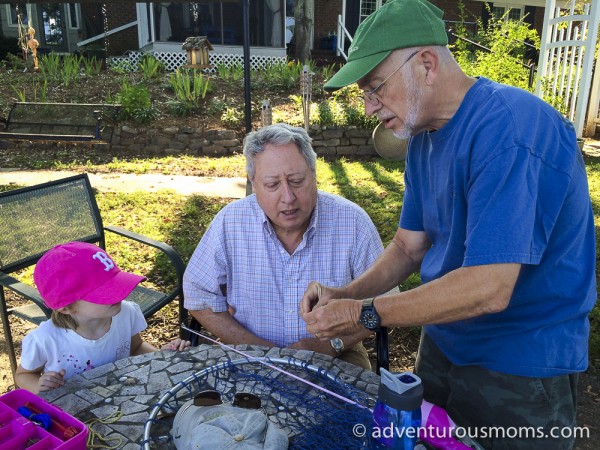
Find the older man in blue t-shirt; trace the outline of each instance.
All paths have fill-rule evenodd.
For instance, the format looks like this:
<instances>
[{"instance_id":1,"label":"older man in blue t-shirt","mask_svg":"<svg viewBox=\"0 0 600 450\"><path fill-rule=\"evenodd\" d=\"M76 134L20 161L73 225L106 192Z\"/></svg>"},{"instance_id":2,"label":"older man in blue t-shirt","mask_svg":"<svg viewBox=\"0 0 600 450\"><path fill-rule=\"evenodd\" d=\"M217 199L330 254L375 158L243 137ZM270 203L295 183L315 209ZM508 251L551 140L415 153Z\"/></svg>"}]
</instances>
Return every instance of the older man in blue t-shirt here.
<instances>
[{"instance_id":1,"label":"older man in blue t-shirt","mask_svg":"<svg viewBox=\"0 0 600 450\"><path fill-rule=\"evenodd\" d=\"M542 100L522 90L464 74L449 51L441 11L425 0L391 0L361 24L351 47L348 62L325 86L331 91L355 82L364 90L366 113L375 115L399 137L411 137L406 164L404 201L397 234L380 258L363 275L343 288L329 288L313 282L305 294L301 306L308 331L326 340L331 335L387 326L424 325L416 369L423 381L425 399L444 407L459 426L470 427L472 435L486 448L527 449L571 448L574 440L571 428L575 425L577 373L588 368L589 314L596 300L594 223L584 164L572 124ZM398 294L380 295L419 268L424 285Z\"/></svg>"}]
</instances>

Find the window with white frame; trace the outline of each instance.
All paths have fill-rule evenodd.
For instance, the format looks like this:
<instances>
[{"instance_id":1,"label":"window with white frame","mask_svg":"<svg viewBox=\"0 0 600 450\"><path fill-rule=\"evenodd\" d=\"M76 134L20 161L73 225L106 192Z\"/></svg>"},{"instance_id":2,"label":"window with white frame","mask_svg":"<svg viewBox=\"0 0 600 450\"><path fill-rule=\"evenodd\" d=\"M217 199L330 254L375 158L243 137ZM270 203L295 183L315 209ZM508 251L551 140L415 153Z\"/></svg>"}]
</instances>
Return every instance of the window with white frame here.
<instances>
[{"instance_id":1,"label":"window with white frame","mask_svg":"<svg viewBox=\"0 0 600 450\"><path fill-rule=\"evenodd\" d=\"M360 0L360 11L359 24L363 21L371 14L381 7L388 0Z\"/></svg>"},{"instance_id":2,"label":"window with white frame","mask_svg":"<svg viewBox=\"0 0 600 450\"><path fill-rule=\"evenodd\" d=\"M79 3L67 3L68 18L68 22L69 28L74 29L80 29L80 7Z\"/></svg>"},{"instance_id":3,"label":"window with white frame","mask_svg":"<svg viewBox=\"0 0 600 450\"><path fill-rule=\"evenodd\" d=\"M524 15L524 7L517 5L499 5L494 2L491 13L498 19L504 18L502 19L506 21L510 20L517 21L522 19Z\"/></svg>"}]
</instances>

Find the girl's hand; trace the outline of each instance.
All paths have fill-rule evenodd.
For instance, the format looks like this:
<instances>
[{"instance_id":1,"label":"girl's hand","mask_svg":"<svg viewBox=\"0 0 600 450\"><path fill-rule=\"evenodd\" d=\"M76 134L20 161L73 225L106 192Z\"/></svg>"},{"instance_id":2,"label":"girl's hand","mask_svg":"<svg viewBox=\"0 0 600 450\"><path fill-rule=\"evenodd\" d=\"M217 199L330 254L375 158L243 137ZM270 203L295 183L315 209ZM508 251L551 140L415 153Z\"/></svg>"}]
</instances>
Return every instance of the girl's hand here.
<instances>
[{"instance_id":1,"label":"girl's hand","mask_svg":"<svg viewBox=\"0 0 600 450\"><path fill-rule=\"evenodd\" d=\"M61 387L65 383L64 376L66 372L63 368L58 372L46 372L41 375L38 382L39 392L47 391Z\"/></svg>"},{"instance_id":2,"label":"girl's hand","mask_svg":"<svg viewBox=\"0 0 600 450\"><path fill-rule=\"evenodd\" d=\"M161 347L161 350L165 350L182 351L186 350L191 346L191 342L190 341L186 341L179 338Z\"/></svg>"}]
</instances>

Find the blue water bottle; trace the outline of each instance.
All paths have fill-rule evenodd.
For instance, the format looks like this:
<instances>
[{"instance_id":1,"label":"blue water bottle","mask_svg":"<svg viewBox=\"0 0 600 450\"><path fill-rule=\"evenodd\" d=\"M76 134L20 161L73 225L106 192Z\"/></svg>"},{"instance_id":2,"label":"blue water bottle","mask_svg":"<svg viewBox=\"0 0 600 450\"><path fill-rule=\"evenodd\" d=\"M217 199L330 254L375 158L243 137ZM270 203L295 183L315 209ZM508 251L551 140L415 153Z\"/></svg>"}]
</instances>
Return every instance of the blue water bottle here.
<instances>
[{"instance_id":1,"label":"blue water bottle","mask_svg":"<svg viewBox=\"0 0 600 450\"><path fill-rule=\"evenodd\" d=\"M423 387L419 377L410 372L396 374L381 368L381 381L378 393L378 398L373 410L374 429L372 435L372 448L379 449L413 450L416 444L421 423L421 406L423 398Z\"/></svg>"}]
</instances>

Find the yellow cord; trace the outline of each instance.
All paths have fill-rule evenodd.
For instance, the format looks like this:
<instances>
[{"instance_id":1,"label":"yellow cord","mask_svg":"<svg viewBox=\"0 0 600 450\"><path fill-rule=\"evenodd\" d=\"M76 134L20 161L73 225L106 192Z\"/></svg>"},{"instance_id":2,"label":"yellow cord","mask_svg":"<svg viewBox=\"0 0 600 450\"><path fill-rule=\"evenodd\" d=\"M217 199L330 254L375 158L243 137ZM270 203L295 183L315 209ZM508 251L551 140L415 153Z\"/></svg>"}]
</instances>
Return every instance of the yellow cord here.
<instances>
[{"instance_id":1,"label":"yellow cord","mask_svg":"<svg viewBox=\"0 0 600 450\"><path fill-rule=\"evenodd\" d=\"M87 439L87 449L96 448L102 448L111 450L120 448L122 443L122 438L118 436L108 439L103 436L92 428L96 423L107 424L111 424L116 422L122 418L123 413L120 409L114 413L104 418L94 418L87 421L84 423L88 426L89 432ZM117 443L112 445L108 444L113 441L117 441ZM95 440L101 441L94 445Z\"/></svg>"}]
</instances>

